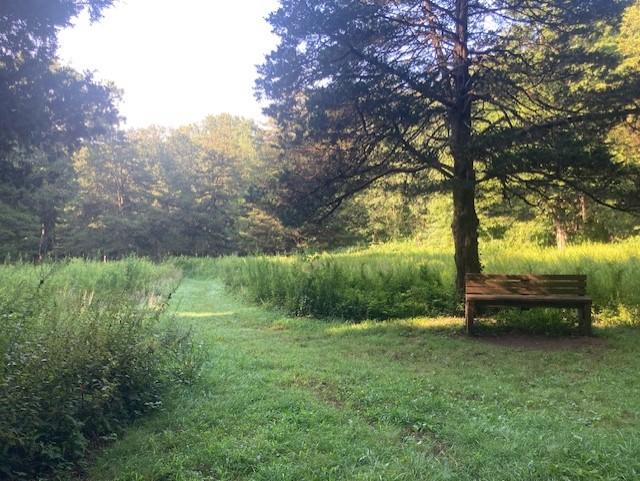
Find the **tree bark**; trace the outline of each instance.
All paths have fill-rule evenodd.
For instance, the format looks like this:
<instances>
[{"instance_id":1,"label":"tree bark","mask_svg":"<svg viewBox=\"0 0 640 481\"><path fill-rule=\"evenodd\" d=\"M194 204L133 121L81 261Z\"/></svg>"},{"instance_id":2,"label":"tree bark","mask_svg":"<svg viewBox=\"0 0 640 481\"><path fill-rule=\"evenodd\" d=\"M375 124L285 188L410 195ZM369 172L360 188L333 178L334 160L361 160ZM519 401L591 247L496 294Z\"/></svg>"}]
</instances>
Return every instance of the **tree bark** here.
<instances>
[{"instance_id":1,"label":"tree bark","mask_svg":"<svg viewBox=\"0 0 640 481\"><path fill-rule=\"evenodd\" d=\"M49 252L51 252L54 246L54 230L56 221L55 211L48 210L41 218L41 232L38 251L38 259L42 262Z\"/></svg>"},{"instance_id":2,"label":"tree bark","mask_svg":"<svg viewBox=\"0 0 640 481\"><path fill-rule=\"evenodd\" d=\"M556 219L554 223L555 225L555 230L556 244L557 248L561 250L565 249L568 243L568 232L566 227L561 220Z\"/></svg>"},{"instance_id":3,"label":"tree bark","mask_svg":"<svg viewBox=\"0 0 640 481\"><path fill-rule=\"evenodd\" d=\"M478 237L478 227L479 223L475 206L475 182L472 162L456 161L456 176L453 187L453 219L452 226L455 250L456 280L456 291L461 298L464 294L465 277L467 273L481 273L481 265L479 256Z\"/></svg>"},{"instance_id":4,"label":"tree bark","mask_svg":"<svg viewBox=\"0 0 640 481\"><path fill-rule=\"evenodd\" d=\"M455 250L456 278L456 291L461 298L464 294L465 274L470 273L479 273L481 269L478 245L478 221L475 204L476 182L473 159L470 148L472 129L472 110L470 90L471 81L468 60L468 0L457 0L456 7L457 26L456 31L456 43L454 49L453 92L455 101L449 112L450 134L450 148L454 163L453 196L453 218L452 227Z\"/></svg>"},{"instance_id":5,"label":"tree bark","mask_svg":"<svg viewBox=\"0 0 640 481\"><path fill-rule=\"evenodd\" d=\"M556 198L556 204L552 209L552 214L556 245L559 250L565 249L568 244L570 232L573 234L579 224L578 216L581 215L573 209L567 209L569 200L562 197Z\"/></svg>"},{"instance_id":6,"label":"tree bark","mask_svg":"<svg viewBox=\"0 0 640 481\"><path fill-rule=\"evenodd\" d=\"M580 213L581 221L583 225L587 223L588 217L588 210L587 199L585 195L580 193L579 197L580 209Z\"/></svg>"}]
</instances>

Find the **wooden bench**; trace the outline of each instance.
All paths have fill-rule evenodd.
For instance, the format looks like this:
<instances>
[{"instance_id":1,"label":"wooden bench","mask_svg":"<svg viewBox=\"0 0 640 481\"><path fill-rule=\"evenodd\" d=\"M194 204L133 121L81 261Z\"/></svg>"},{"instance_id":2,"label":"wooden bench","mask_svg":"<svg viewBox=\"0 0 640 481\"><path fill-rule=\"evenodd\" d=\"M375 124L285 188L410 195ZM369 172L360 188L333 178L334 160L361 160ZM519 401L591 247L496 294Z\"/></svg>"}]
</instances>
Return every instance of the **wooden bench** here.
<instances>
[{"instance_id":1,"label":"wooden bench","mask_svg":"<svg viewBox=\"0 0 640 481\"><path fill-rule=\"evenodd\" d=\"M481 307L511 306L526 308L538 307L577 308L579 315L579 324L580 332L585 335L591 335L591 315L592 299L586 296L586 276L580 275L495 275L467 274L465 281L465 313L466 329L469 334L472 330L475 316Z\"/></svg>"}]
</instances>

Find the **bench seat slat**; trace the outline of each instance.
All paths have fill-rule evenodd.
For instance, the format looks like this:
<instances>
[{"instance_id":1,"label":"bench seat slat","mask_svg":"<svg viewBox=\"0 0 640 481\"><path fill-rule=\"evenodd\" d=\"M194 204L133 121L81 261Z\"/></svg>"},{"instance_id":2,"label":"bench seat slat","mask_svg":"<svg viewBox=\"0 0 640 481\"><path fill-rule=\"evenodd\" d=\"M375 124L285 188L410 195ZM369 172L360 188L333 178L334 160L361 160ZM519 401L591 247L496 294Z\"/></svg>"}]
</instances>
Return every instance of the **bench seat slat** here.
<instances>
[{"instance_id":1,"label":"bench seat slat","mask_svg":"<svg viewBox=\"0 0 640 481\"><path fill-rule=\"evenodd\" d=\"M543 286L547 285L554 286L567 286L586 285L586 283L574 281L570 282L566 281L558 282L522 281L518 281L510 282L492 280L488 280L484 282L467 282L466 285L473 286L493 285L504 286L530 285L533 286Z\"/></svg>"},{"instance_id":2,"label":"bench seat slat","mask_svg":"<svg viewBox=\"0 0 640 481\"><path fill-rule=\"evenodd\" d=\"M583 288L551 288L547 287L543 288L529 288L524 286L522 287L469 287L466 289L466 293L472 295L492 294L515 295L521 295L525 296L532 295L585 295L587 291Z\"/></svg>"},{"instance_id":3,"label":"bench seat slat","mask_svg":"<svg viewBox=\"0 0 640 481\"><path fill-rule=\"evenodd\" d=\"M586 282L577 280L571 281L556 281L534 280L510 281L488 279L485 281L470 281L466 282L466 286L483 286L487 285L504 286L516 286L520 285L543 286L557 286L561 287L582 286L586 285Z\"/></svg>"},{"instance_id":4,"label":"bench seat slat","mask_svg":"<svg viewBox=\"0 0 640 481\"><path fill-rule=\"evenodd\" d=\"M557 289L583 288L587 285L583 283L566 283L562 284L550 283L532 283L530 282L514 283L487 282L482 284L476 283L468 283L465 285L469 288L513 288L526 287L534 289L535 288L559 288Z\"/></svg>"},{"instance_id":5,"label":"bench seat slat","mask_svg":"<svg viewBox=\"0 0 640 481\"><path fill-rule=\"evenodd\" d=\"M479 280L482 281L489 279L494 280L521 281L525 279L536 280L557 280L561 281L566 280L566 281L577 280L586 280L586 275L565 275L551 274L539 275L535 274L517 275L486 274L467 274L466 277L467 281Z\"/></svg>"},{"instance_id":6,"label":"bench seat slat","mask_svg":"<svg viewBox=\"0 0 640 481\"><path fill-rule=\"evenodd\" d=\"M567 295L560 296L556 295L551 296L541 295L532 295L524 296L518 295L484 294L471 294L467 296L467 300L476 302L480 301L481 302L496 301L501 302L506 301L510 301L526 303L531 302L544 302L560 304L564 302L591 302L591 299L585 296Z\"/></svg>"}]
</instances>

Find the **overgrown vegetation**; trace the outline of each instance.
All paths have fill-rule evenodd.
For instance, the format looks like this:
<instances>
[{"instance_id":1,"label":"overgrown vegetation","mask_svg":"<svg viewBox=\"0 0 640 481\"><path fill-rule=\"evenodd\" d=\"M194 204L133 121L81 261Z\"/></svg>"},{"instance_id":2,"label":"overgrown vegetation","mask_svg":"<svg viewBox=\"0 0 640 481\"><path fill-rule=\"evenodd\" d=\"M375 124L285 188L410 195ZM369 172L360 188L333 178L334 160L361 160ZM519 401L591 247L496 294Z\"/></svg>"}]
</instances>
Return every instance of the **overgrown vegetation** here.
<instances>
[{"instance_id":1,"label":"overgrown vegetation","mask_svg":"<svg viewBox=\"0 0 640 481\"><path fill-rule=\"evenodd\" d=\"M201 354L185 326L178 327L164 315L167 300L180 281L181 273L172 266L157 266L143 260L128 259L120 262L105 264L79 261L41 266L19 265L0 267L0 415L0 478L33 480L69 466L80 459L92 444L112 437L126 424L143 413L161 406L161 392L168 381L189 382L195 380L201 360Z\"/></svg>"},{"instance_id":2,"label":"overgrown vegetation","mask_svg":"<svg viewBox=\"0 0 640 481\"><path fill-rule=\"evenodd\" d=\"M451 314L455 313L454 270L451 249L408 242L399 242L335 253L271 257L261 256L243 258L229 257L218 260L185 260L181 262L189 272L219 276L233 292L239 291L252 301L282 307L292 314L342 318L349 320L382 319L424 315ZM482 247L487 273L584 274L588 275L588 292L593 298L601 322L638 323L640 302L640 238L614 244L586 243L561 250L530 245L513 246L501 241L488 242ZM558 312L537 320L541 311L535 311L535 315L518 314L520 324L539 322L543 328L558 320ZM562 318L574 322L573 317L562 314Z\"/></svg>"}]
</instances>

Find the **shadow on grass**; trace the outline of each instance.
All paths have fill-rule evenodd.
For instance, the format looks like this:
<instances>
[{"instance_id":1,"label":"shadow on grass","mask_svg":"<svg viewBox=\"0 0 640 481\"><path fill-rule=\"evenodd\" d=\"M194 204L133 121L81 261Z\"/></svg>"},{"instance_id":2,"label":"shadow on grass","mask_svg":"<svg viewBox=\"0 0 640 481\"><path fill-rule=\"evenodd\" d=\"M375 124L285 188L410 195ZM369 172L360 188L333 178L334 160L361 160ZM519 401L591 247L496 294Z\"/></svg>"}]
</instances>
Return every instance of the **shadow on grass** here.
<instances>
[{"instance_id":1,"label":"shadow on grass","mask_svg":"<svg viewBox=\"0 0 640 481\"><path fill-rule=\"evenodd\" d=\"M549 351L577 351L607 348L612 338L618 338L629 332L629 328L618 326L596 327L594 336L580 336L576 329L568 328L548 331L524 328L518 325L513 325L492 319L479 319L474 327L473 335L469 336L465 333L463 318L414 318L400 320L378 321L368 321L355 324L334 324L324 330L329 336L350 337L392 336L416 339L434 337L451 339L467 345L480 344L517 349Z\"/></svg>"},{"instance_id":2,"label":"shadow on grass","mask_svg":"<svg viewBox=\"0 0 640 481\"><path fill-rule=\"evenodd\" d=\"M524 331L519 329L511 330L486 328L468 339L471 341L501 347L530 350L551 351L563 351L588 350L593 348L602 349L608 347L608 342L605 338L596 336L562 335L555 334L551 335L540 334Z\"/></svg>"},{"instance_id":3,"label":"shadow on grass","mask_svg":"<svg viewBox=\"0 0 640 481\"><path fill-rule=\"evenodd\" d=\"M176 318L191 319L211 318L213 319L224 318L228 318L234 315L235 313L234 311L218 312L196 312L180 311L175 313Z\"/></svg>"}]
</instances>

